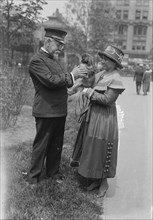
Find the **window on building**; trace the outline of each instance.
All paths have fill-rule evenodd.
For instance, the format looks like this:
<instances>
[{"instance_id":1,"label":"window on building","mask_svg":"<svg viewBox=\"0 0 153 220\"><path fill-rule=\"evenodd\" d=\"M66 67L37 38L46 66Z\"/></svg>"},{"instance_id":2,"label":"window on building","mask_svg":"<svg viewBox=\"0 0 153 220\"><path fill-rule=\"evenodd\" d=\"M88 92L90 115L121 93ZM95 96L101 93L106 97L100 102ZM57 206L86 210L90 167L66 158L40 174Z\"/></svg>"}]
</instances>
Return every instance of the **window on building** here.
<instances>
[{"instance_id":1,"label":"window on building","mask_svg":"<svg viewBox=\"0 0 153 220\"><path fill-rule=\"evenodd\" d=\"M143 0L136 0L136 6L141 6L143 4Z\"/></svg>"},{"instance_id":2,"label":"window on building","mask_svg":"<svg viewBox=\"0 0 153 220\"><path fill-rule=\"evenodd\" d=\"M135 45L132 45L132 50L135 50Z\"/></svg>"},{"instance_id":3,"label":"window on building","mask_svg":"<svg viewBox=\"0 0 153 220\"><path fill-rule=\"evenodd\" d=\"M125 6L129 6L129 0L124 0L124 4Z\"/></svg>"},{"instance_id":4,"label":"window on building","mask_svg":"<svg viewBox=\"0 0 153 220\"><path fill-rule=\"evenodd\" d=\"M123 0L117 0L117 5L123 5Z\"/></svg>"},{"instance_id":5,"label":"window on building","mask_svg":"<svg viewBox=\"0 0 153 220\"><path fill-rule=\"evenodd\" d=\"M121 19L121 10L117 10L116 13L116 17L117 19Z\"/></svg>"},{"instance_id":6,"label":"window on building","mask_svg":"<svg viewBox=\"0 0 153 220\"><path fill-rule=\"evenodd\" d=\"M127 46L126 47L127 42L123 40L119 40L117 41L116 42L116 43L119 47L120 48L123 50L126 50Z\"/></svg>"},{"instance_id":7,"label":"window on building","mask_svg":"<svg viewBox=\"0 0 153 220\"><path fill-rule=\"evenodd\" d=\"M132 46L132 50L140 50L138 51L143 50L143 52L146 48L146 42L145 41L141 41L137 42L139 41L134 41Z\"/></svg>"},{"instance_id":8,"label":"window on building","mask_svg":"<svg viewBox=\"0 0 153 220\"><path fill-rule=\"evenodd\" d=\"M146 49L146 47L145 43L142 43L142 48L141 46L142 50L144 50Z\"/></svg>"},{"instance_id":9,"label":"window on building","mask_svg":"<svg viewBox=\"0 0 153 220\"><path fill-rule=\"evenodd\" d=\"M127 35L127 31L128 29L127 25L120 25L118 30L118 34L121 35Z\"/></svg>"},{"instance_id":10,"label":"window on building","mask_svg":"<svg viewBox=\"0 0 153 220\"><path fill-rule=\"evenodd\" d=\"M146 26L138 25L139 26L135 26L134 29L134 35L137 36L146 36L147 31L147 27Z\"/></svg>"},{"instance_id":11,"label":"window on building","mask_svg":"<svg viewBox=\"0 0 153 220\"><path fill-rule=\"evenodd\" d=\"M143 6L149 6L149 0L143 0Z\"/></svg>"},{"instance_id":12,"label":"window on building","mask_svg":"<svg viewBox=\"0 0 153 220\"><path fill-rule=\"evenodd\" d=\"M128 20L128 10L124 10L123 13L123 18L124 20Z\"/></svg>"},{"instance_id":13,"label":"window on building","mask_svg":"<svg viewBox=\"0 0 153 220\"><path fill-rule=\"evenodd\" d=\"M141 50L141 42L137 42L136 48L137 50Z\"/></svg>"},{"instance_id":14,"label":"window on building","mask_svg":"<svg viewBox=\"0 0 153 220\"><path fill-rule=\"evenodd\" d=\"M135 17L136 20L140 20L141 16L141 11L140 10L136 10Z\"/></svg>"},{"instance_id":15,"label":"window on building","mask_svg":"<svg viewBox=\"0 0 153 220\"><path fill-rule=\"evenodd\" d=\"M144 20L148 20L148 11L143 11L142 19Z\"/></svg>"}]
</instances>

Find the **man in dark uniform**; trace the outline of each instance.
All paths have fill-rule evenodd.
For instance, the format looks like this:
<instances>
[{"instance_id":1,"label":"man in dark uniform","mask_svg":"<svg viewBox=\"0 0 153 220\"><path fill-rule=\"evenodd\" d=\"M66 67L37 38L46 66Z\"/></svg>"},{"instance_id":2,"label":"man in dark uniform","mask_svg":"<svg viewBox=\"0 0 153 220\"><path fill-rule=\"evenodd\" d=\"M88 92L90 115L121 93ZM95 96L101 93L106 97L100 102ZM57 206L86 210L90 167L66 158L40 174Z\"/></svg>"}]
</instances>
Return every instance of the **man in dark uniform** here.
<instances>
[{"instance_id":1,"label":"man in dark uniform","mask_svg":"<svg viewBox=\"0 0 153 220\"><path fill-rule=\"evenodd\" d=\"M135 71L134 77L133 80L136 81L136 91L139 96L141 88L141 87L143 75L144 73L143 64L139 64L136 70Z\"/></svg>"},{"instance_id":2,"label":"man in dark uniform","mask_svg":"<svg viewBox=\"0 0 153 220\"><path fill-rule=\"evenodd\" d=\"M63 176L60 172L60 165L63 142L65 124L67 112L67 88L71 87L74 83L74 80L80 77L85 74L86 70L78 67L74 68L71 73L66 73L62 68L57 60L57 55L63 51L64 43L64 39L67 33L65 30L54 28L46 28L45 30L44 45L37 54L32 57L29 67L29 72L33 82L35 90L35 94L33 108L33 116L35 117L36 127L36 135L33 143L33 147L31 163L30 169L28 174L28 178L29 184L35 184L39 182L41 176L44 163L45 161L46 169L46 178L53 177L62 178Z\"/></svg>"}]
</instances>

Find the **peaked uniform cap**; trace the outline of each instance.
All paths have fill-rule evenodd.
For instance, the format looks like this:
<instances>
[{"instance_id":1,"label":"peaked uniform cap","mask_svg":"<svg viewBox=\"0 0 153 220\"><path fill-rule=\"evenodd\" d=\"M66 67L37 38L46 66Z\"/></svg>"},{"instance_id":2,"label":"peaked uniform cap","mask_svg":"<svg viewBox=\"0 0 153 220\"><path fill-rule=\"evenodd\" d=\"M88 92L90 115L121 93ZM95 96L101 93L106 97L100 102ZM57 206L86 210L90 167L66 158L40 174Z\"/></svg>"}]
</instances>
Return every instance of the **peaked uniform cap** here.
<instances>
[{"instance_id":1,"label":"peaked uniform cap","mask_svg":"<svg viewBox=\"0 0 153 220\"><path fill-rule=\"evenodd\" d=\"M64 30L59 28L53 27L46 27L45 30L45 37L53 38L54 39L58 41L63 44L65 44L64 41L64 39L67 34L68 33Z\"/></svg>"},{"instance_id":2,"label":"peaked uniform cap","mask_svg":"<svg viewBox=\"0 0 153 220\"><path fill-rule=\"evenodd\" d=\"M123 59L124 55L124 53L118 48L114 46L109 46L104 50L106 51L100 51L99 50L98 55L101 57L105 56L116 62L118 66L120 69L124 67L122 65L121 63Z\"/></svg>"}]
</instances>

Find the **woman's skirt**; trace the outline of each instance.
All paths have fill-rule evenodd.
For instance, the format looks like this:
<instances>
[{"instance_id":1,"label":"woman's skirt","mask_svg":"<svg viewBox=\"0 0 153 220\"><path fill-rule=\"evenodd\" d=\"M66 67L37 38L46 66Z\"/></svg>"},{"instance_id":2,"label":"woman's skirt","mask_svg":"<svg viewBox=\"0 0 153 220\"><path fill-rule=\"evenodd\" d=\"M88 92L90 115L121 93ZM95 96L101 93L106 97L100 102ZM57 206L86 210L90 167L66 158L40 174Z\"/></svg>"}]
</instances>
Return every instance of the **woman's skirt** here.
<instances>
[{"instance_id":1,"label":"woman's skirt","mask_svg":"<svg viewBox=\"0 0 153 220\"><path fill-rule=\"evenodd\" d=\"M144 82L143 85L143 91L144 93L149 92L150 88L150 82Z\"/></svg>"},{"instance_id":2,"label":"woman's skirt","mask_svg":"<svg viewBox=\"0 0 153 220\"><path fill-rule=\"evenodd\" d=\"M77 137L74 147L72 158L75 161L79 161L80 164L78 169L78 173L84 177L89 178L95 178L99 179L104 178L111 178L115 176L116 172L117 161L118 141L118 130L117 113L115 104L111 106L97 105L93 104L88 112L84 116Z\"/></svg>"}]
</instances>

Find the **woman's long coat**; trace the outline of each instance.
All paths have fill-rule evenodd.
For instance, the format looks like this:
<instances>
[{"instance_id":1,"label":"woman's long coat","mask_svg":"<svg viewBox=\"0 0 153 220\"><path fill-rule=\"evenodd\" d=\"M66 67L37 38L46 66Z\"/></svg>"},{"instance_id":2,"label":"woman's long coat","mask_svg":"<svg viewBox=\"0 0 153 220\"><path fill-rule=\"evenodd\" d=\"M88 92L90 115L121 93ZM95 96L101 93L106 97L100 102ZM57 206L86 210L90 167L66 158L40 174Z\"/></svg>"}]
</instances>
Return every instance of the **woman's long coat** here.
<instances>
[{"instance_id":1,"label":"woman's long coat","mask_svg":"<svg viewBox=\"0 0 153 220\"><path fill-rule=\"evenodd\" d=\"M119 95L124 91L124 87L120 76L117 70L116 70L110 74L103 77L103 72L98 73L96 76L96 80L97 84L94 88L94 91L90 99L90 104L88 110L84 113L83 118L78 134L74 147L73 156L73 161L79 161L79 165L78 170L79 174L87 178L97 178L97 179L114 177L116 173L117 162L118 148L118 125L117 118L116 101Z\"/></svg>"},{"instance_id":2,"label":"woman's long coat","mask_svg":"<svg viewBox=\"0 0 153 220\"><path fill-rule=\"evenodd\" d=\"M151 74L151 70L146 70L144 73L142 81L143 83L143 92L145 93L149 92L150 88Z\"/></svg>"}]
</instances>

